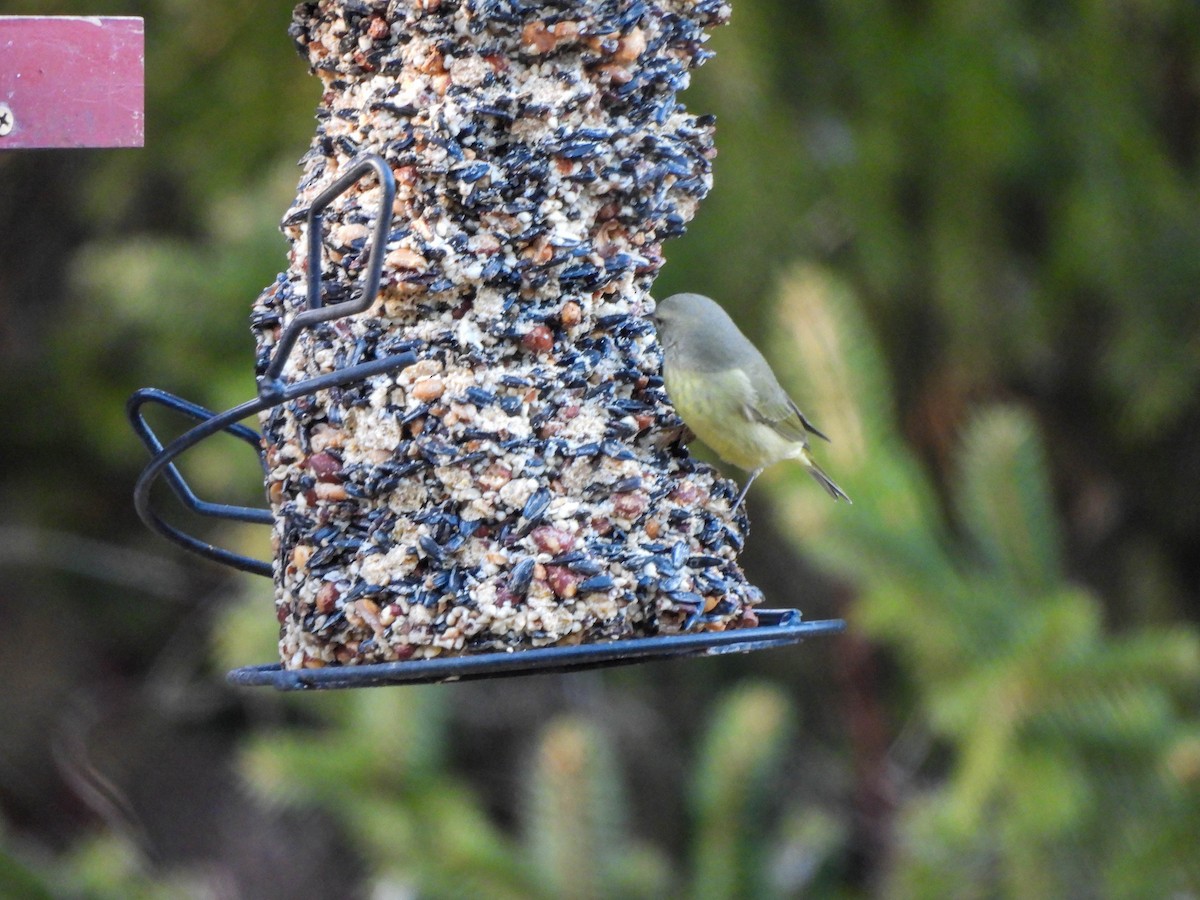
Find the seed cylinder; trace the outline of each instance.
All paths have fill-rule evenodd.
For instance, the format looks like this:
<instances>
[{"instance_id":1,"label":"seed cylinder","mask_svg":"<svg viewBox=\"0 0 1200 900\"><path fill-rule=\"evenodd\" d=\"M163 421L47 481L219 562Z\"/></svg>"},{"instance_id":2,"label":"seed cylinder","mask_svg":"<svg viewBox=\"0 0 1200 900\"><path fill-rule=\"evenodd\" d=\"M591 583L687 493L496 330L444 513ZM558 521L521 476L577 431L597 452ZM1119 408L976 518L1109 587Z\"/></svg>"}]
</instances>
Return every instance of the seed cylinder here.
<instances>
[{"instance_id":1,"label":"seed cylinder","mask_svg":"<svg viewBox=\"0 0 1200 900\"><path fill-rule=\"evenodd\" d=\"M354 296L381 190L367 178L326 209L322 273L306 269L304 213L314 196L363 152L382 155L397 181L379 299L364 313L321 324L301 336L283 373L291 382L408 349L417 352L416 365L279 405L262 416L274 532L276 596L283 664L290 668L367 663L671 633L753 626L760 596L737 564L746 522L731 510L735 486L688 456L682 426L663 393L649 291L667 238L680 233L711 186L712 122L689 114L675 99L705 55L704 31L728 18L725 2L679 0L539 3L504 0L398 0L380 3L322 1L298 6L291 33L325 88L294 205L284 220L291 265L256 301L253 319L261 374L282 328L303 307L308 278L319 278L326 306Z\"/></svg>"}]
</instances>

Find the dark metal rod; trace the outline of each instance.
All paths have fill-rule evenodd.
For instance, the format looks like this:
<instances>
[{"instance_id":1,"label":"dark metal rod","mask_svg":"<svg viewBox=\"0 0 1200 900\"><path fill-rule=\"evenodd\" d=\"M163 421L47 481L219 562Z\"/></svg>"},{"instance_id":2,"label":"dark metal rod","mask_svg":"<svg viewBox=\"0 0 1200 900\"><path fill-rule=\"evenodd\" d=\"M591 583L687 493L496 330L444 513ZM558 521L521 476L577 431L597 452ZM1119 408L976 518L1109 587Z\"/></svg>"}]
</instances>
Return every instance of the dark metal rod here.
<instances>
[{"instance_id":1,"label":"dark metal rod","mask_svg":"<svg viewBox=\"0 0 1200 900\"><path fill-rule=\"evenodd\" d=\"M301 331L323 321L359 313L370 307L376 298L381 280L383 253L391 222L396 188L393 172L381 156L372 154L361 157L350 165L346 172L322 191L314 201L308 212L308 263L307 308L296 315L281 334L274 353L259 383L259 394L265 397L278 396L283 388L280 377L287 360ZM331 201L370 171L374 171L380 183L382 198L374 223L370 244L366 249L366 279L360 297L326 307L322 305L321 292L322 271L321 262L322 222L321 214Z\"/></svg>"},{"instance_id":2,"label":"dark metal rod","mask_svg":"<svg viewBox=\"0 0 1200 900\"><path fill-rule=\"evenodd\" d=\"M173 464L176 458L201 441L220 431L228 431L244 439L255 432L236 423L269 407L325 389L408 366L416 361L415 352L402 353L367 362L285 386L279 395L260 396L217 415L156 389L144 389L131 396L127 409L135 428L155 455L139 477L134 488L134 504L140 518L151 529L188 550L234 568L269 577L273 574L271 564L225 550L186 534L163 520L151 509L150 494L154 482L165 472L175 492L186 505L198 511L205 505L210 511L207 515L259 523L270 523L273 515L267 510L204 503L197 498ZM202 422L163 447L141 416L140 406L152 399L189 414L210 415Z\"/></svg>"},{"instance_id":3,"label":"dark metal rod","mask_svg":"<svg viewBox=\"0 0 1200 900\"><path fill-rule=\"evenodd\" d=\"M308 259L307 308L296 315L282 333L258 387L258 397L219 415L161 390L147 388L132 395L126 410L137 434L155 456L135 484L134 499L139 516L153 530L189 550L235 568L267 576L273 574L270 564L216 547L182 532L162 519L150 507L150 491L155 480L164 473L171 488L184 505L199 514L229 520L268 524L274 519L269 510L206 502L197 497L173 462L176 457L208 437L222 430L252 444L261 453L260 439L255 431L239 424L239 420L290 399L408 365L415 361L415 354L409 352L367 362L289 385L283 383L280 376L301 331L320 322L362 312L375 301L381 280L383 255L395 198L395 179L384 158L370 153L351 162L344 173L319 193L308 210ZM322 279L321 250L323 234L322 213L333 200L372 171L379 181L382 196L369 243L364 249L365 282L359 298L324 308L321 296ZM199 424L164 447L145 420L141 408L147 402L154 402L199 420Z\"/></svg>"},{"instance_id":4,"label":"dark metal rod","mask_svg":"<svg viewBox=\"0 0 1200 900\"><path fill-rule=\"evenodd\" d=\"M280 690L331 689L460 681L485 678L568 672L700 655L718 655L776 648L799 642L808 637L839 633L846 627L843 620L803 620L798 610L759 610L760 626L721 632L688 633L529 649L518 652L497 652L382 663L284 671L279 663L239 668L227 674L231 683L244 686L272 686Z\"/></svg>"},{"instance_id":5,"label":"dark metal rod","mask_svg":"<svg viewBox=\"0 0 1200 900\"><path fill-rule=\"evenodd\" d=\"M134 429L153 455L163 452L163 445L146 421L140 409L147 403L155 403L203 422L211 419L217 413L164 391L153 388L145 388L134 393L127 404L127 412ZM192 490L173 462L166 468L164 474L173 491L186 506L198 514L219 518L266 524L271 523L271 515L268 510L202 501ZM260 436L252 428L234 424L224 427L224 431L250 444L261 458Z\"/></svg>"}]
</instances>

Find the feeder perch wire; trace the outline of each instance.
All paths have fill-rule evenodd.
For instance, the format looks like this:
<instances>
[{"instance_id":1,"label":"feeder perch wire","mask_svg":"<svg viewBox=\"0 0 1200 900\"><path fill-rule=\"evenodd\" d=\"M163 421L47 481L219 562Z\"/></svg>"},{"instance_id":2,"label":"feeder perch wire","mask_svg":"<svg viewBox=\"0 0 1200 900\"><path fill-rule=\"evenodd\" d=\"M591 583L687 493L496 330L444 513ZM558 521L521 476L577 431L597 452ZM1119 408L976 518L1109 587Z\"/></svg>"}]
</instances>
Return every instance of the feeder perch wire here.
<instances>
[{"instance_id":1,"label":"feeder perch wire","mask_svg":"<svg viewBox=\"0 0 1200 900\"><path fill-rule=\"evenodd\" d=\"M150 495L154 482L162 475L183 505L201 516L270 525L273 517L269 510L212 503L199 499L173 462L177 457L209 436L223 431L253 446L261 454L261 435L238 422L265 409L317 392L411 365L417 358L412 351L387 356L288 385L281 382L282 371L300 333L318 323L359 313L375 302L381 278L384 245L395 195L395 181L390 168L380 156L371 154L356 159L345 172L316 197L307 214L307 255L310 274L307 286L307 308L297 315L282 333L273 356L259 382L258 397L219 414L156 388L139 389L128 401L127 412L134 430L154 456L135 484L134 501L139 516L148 527L186 549L236 569L270 577L272 564L213 546L167 523L152 509ZM321 295L321 270L322 212L331 202L372 171L380 183L382 198L370 235L363 287L358 297L325 307ZM200 423L165 446L147 423L141 408L155 403L196 420Z\"/></svg>"},{"instance_id":2,"label":"feeder perch wire","mask_svg":"<svg viewBox=\"0 0 1200 900\"><path fill-rule=\"evenodd\" d=\"M270 686L282 691L336 689L411 684L440 683L535 674L563 673L592 668L603 668L682 657L718 655L776 648L799 642L808 637L842 632L845 623L840 620L803 621L798 610L758 610L760 624L754 628L626 639L569 646L554 646L514 651L313 669L285 670L278 663L234 669L227 676L229 683L241 686Z\"/></svg>"},{"instance_id":3,"label":"feeder perch wire","mask_svg":"<svg viewBox=\"0 0 1200 900\"><path fill-rule=\"evenodd\" d=\"M275 406L325 390L412 365L418 357L410 350L289 384L282 381L283 368L302 331L322 322L364 312L374 303L381 279L383 253L395 191L393 174L384 159L371 153L358 158L315 199L307 213L307 256L309 273L321 273L322 211L366 175L374 172L382 190L382 199L371 230L362 288L357 298L327 306L321 300L321 276L308 278L306 307L283 331L258 386L258 396L220 414L155 387L134 392L127 404L127 417L153 457L135 483L134 500L138 515L149 528L187 550L232 568L270 578L273 564L212 545L170 524L153 509L150 491L161 476L184 507L199 515L224 520L269 525L273 520L270 510L205 501L198 497L176 466L175 459L208 437L223 431L256 449L264 466L261 435L240 421ZM238 668L228 674L230 683L243 686L271 686L281 690L329 689L443 682L599 668L680 657L746 652L795 644L807 637L840 632L845 628L842 620L802 621L799 611L761 609L757 627L725 631L653 636L566 646L556 646L320 669L284 670L278 663ZM162 406L199 423L165 445L148 423L143 409L148 405Z\"/></svg>"}]
</instances>

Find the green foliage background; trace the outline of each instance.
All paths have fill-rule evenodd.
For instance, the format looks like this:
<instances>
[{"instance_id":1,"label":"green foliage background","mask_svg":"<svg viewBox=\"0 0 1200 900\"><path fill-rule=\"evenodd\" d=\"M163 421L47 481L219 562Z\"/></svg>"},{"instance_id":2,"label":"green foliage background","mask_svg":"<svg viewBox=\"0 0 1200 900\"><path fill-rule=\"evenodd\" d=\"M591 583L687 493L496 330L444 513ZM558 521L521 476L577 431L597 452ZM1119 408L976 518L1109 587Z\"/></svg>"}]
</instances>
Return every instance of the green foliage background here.
<instances>
[{"instance_id":1,"label":"green foliage background","mask_svg":"<svg viewBox=\"0 0 1200 900\"><path fill-rule=\"evenodd\" d=\"M0 2L0 14L133 14L147 17L147 139L144 151L0 152L0 637L0 897L332 896L507 897L1198 896L1200 876L1200 302L1200 7L1189 0L904 0L739 0L685 100L719 119L716 185L686 237L673 242L656 294L698 289L717 297L762 345L807 413L835 438L821 460L856 502L835 507L796 470L770 470L750 497L755 526L744 564L774 605L850 619L850 633L784 653L517 681L294 698L224 689L220 671L273 655L269 588L191 563L143 532L128 497L144 455L122 419L124 398L149 383L221 409L251 395L249 302L285 263L277 222L291 198L319 91L286 39L290 2ZM255 501L255 464L230 445L197 450L192 480L208 495ZM262 536L231 529L221 540L261 554Z\"/></svg>"}]
</instances>

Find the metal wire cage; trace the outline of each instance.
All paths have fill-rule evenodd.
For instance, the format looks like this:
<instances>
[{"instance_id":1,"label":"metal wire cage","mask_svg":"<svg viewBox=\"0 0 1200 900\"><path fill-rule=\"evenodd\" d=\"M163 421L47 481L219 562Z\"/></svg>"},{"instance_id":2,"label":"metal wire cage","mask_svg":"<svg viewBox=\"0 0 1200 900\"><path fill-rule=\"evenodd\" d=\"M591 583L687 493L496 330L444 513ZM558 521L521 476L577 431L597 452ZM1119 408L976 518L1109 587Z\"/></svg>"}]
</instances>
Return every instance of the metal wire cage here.
<instances>
[{"instance_id":1,"label":"metal wire cage","mask_svg":"<svg viewBox=\"0 0 1200 900\"><path fill-rule=\"evenodd\" d=\"M382 373L401 370L418 360L412 350L353 365L319 376L288 383L282 373L299 334L319 323L360 313L373 306L382 276L383 252L396 190L392 170L379 155L362 156L315 198L307 213L307 257L309 273L322 272L322 213L334 200L373 173L381 188L380 208L370 230L361 289L356 297L327 307L322 301L320 276L308 278L306 306L284 329L258 385L257 396L220 414L154 387L136 391L126 404L130 424L153 456L135 483L133 503L146 526L187 550L239 570L272 577L272 564L206 542L169 523L153 509L151 492L161 478L183 506L198 516L268 525L274 520L269 509L210 502L197 496L175 463L181 455L213 435L225 433L253 447L264 467L262 437L241 421L273 406ZM248 686L271 686L281 690L328 689L454 681L608 667L677 657L749 652L797 643L810 636L840 632L845 626L841 620L803 621L798 610L758 610L759 626L720 632L683 633L585 644L317 669L285 670L277 663L238 668L228 673L230 683ZM163 407L198 423L165 445L146 420L146 407Z\"/></svg>"}]
</instances>

